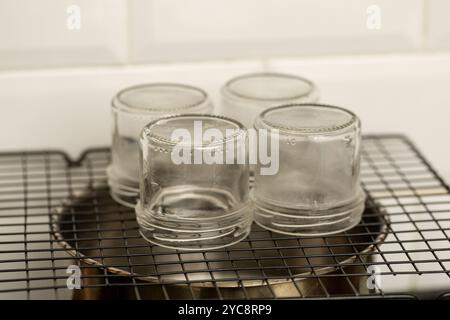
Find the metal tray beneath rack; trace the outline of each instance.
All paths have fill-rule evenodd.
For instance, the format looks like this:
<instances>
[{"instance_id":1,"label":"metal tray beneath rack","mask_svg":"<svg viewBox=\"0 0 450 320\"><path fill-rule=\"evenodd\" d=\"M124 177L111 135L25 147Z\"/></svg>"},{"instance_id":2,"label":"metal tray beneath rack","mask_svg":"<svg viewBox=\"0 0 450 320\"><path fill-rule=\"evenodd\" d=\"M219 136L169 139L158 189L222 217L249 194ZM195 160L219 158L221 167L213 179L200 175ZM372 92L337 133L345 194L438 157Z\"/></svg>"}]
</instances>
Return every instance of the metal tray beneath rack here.
<instances>
[{"instance_id":1,"label":"metal tray beneath rack","mask_svg":"<svg viewBox=\"0 0 450 320\"><path fill-rule=\"evenodd\" d=\"M365 136L362 152L362 185L370 196L362 221L357 227L342 234L323 237L298 238L274 234L255 226L249 238L231 248L206 252L184 253L152 246L143 240L138 233L133 211L117 204L110 198L106 183L105 169L109 161L109 149L87 150L78 161L71 161L64 153L56 151L0 153L0 298L31 298L90 299L97 298L172 299L176 298L197 299L302 298L415 297L415 291L389 292L377 281L399 276L418 277L435 274L447 288L439 295L445 299L450 291L450 190L408 139L401 135ZM82 289L67 289L67 267L73 265L80 269Z\"/></svg>"},{"instance_id":2,"label":"metal tray beneath rack","mask_svg":"<svg viewBox=\"0 0 450 320\"><path fill-rule=\"evenodd\" d=\"M118 206L109 196L109 189L105 186L88 190L67 201L59 208L53 225L55 237L71 255L80 260L87 266L98 266L89 270L90 279L94 278L95 270L99 278L103 276L100 269L105 269L111 279L120 274L141 284L139 295L149 298L164 298L164 292L152 286L144 286L144 283L163 284L179 298L191 298L191 291L204 298L214 298L217 294L215 287L220 288L222 297L233 298L245 298L242 291L244 287L248 297L261 299L273 297L308 296L322 295L325 290L343 294L352 292L352 288L358 287L359 277L321 279L318 275L331 275L350 271L354 272L362 261L368 262L375 245L381 244L386 235L387 227L384 218L374 207L369 204L364 216L364 222L346 233L325 237L296 238L272 233L254 225L250 236L241 242L226 249L184 253L148 244L139 234L133 210ZM108 289L90 291L86 289L77 293L78 298L97 296L104 297L110 294ZM136 298L135 293L125 289L121 295L130 298ZM92 192L101 200L97 203L92 203ZM360 267L358 272L365 272ZM127 279L123 277L119 281Z\"/></svg>"}]
</instances>

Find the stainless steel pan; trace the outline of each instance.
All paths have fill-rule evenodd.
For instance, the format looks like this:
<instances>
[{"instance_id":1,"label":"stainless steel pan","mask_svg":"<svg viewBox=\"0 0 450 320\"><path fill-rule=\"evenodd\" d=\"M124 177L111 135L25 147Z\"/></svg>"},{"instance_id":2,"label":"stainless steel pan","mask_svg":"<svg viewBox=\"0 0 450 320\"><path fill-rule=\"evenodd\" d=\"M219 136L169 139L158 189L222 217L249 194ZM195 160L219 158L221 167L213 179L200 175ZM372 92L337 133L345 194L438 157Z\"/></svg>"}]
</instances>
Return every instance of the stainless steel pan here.
<instances>
[{"instance_id":1,"label":"stainless steel pan","mask_svg":"<svg viewBox=\"0 0 450 320\"><path fill-rule=\"evenodd\" d=\"M297 238L273 234L254 225L248 239L226 250L207 252L182 253L150 245L139 236L133 210L120 206L111 199L106 186L100 186L75 195L66 201L56 210L52 224L54 236L70 255L81 261L84 289L74 291L74 299L128 298L163 299L222 298L226 299L257 298L310 297L337 294L354 294L354 289L363 292L369 290L360 284L366 279L362 274L366 273L363 264L368 263L376 244L382 243L386 235L386 228L381 215L366 210L364 216L365 226L360 225L342 235L312 238ZM346 274L359 274L352 277Z\"/></svg>"}]
</instances>

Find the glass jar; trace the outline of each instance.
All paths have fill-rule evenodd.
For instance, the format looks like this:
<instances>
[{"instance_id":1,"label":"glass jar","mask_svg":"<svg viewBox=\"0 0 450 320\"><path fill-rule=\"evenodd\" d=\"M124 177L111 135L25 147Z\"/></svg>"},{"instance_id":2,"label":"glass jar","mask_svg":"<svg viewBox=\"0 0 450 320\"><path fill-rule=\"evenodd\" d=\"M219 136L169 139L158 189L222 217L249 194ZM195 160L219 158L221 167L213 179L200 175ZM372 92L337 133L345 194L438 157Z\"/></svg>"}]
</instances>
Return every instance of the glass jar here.
<instances>
[{"instance_id":1,"label":"glass jar","mask_svg":"<svg viewBox=\"0 0 450 320\"><path fill-rule=\"evenodd\" d=\"M222 88L222 102L220 114L236 119L243 123L248 128L252 128L256 117L264 110L272 106L293 103L316 102L318 99L318 91L313 82L307 79L293 75L278 73L256 73L238 76L228 81Z\"/></svg>"},{"instance_id":2,"label":"glass jar","mask_svg":"<svg viewBox=\"0 0 450 320\"><path fill-rule=\"evenodd\" d=\"M252 213L249 196L248 178L249 172L248 165L247 134L243 125L231 119L217 116L199 115L180 115L159 119L149 124L143 129L140 142L141 193L139 202L136 206L137 219L141 233L150 243L169 248L183 250L205 250L225 247L241 241L249 234L252 221Z\"/></svg>"},{"instance_id":3,"label":"glass jar","mask_svg":"<svg viewBox=\"0 0 450 320\"><path fill-rule=\"evenodd\" d=\"M188 113L198 113L205 114L212 113L213 106L206 92L198 88L182 84L164 83L152 83L129 87L119 92L112 101L112 160L107 172L111 195L116 201L126 206L134 208L139 194L139 171L138 142L141 130L148 123L159 118L170 115Z\"/></svg>"},{"instance_id":4,"label":"glass jar","mask_svg":"<svg viewBox=\"0 0 450 320\"><path fill-rule=\"evenodd\" d=\"M260 114L254 125L257 131L265 131L269 137L276 138L279 143L278 169L275 173L265 174L261 164L256 165L254 193L255 222L269 230L280 233L299 236L322 235L338 233L354 227L360 220L364 209L365 195L359 181L360 164L361 124L357 116L352 112L339 107L317 104L291 104L268 109Z\"/></svg>"}]
</instances>

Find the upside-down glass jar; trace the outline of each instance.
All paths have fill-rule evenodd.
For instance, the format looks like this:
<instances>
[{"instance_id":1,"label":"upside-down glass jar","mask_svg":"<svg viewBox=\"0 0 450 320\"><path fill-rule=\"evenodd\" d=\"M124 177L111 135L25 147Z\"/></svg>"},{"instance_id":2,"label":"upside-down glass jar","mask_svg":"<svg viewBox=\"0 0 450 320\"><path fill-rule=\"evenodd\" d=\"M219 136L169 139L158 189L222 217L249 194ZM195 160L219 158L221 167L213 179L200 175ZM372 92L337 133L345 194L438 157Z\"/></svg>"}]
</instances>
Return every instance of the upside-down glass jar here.
<instances>
[{"instance_id":1,"label":"upside-down glass jar","mask_svg":"<svg viewBox=\"0 0 450 320\"><path fill-rule=\"evenodd\" d=\"M247 134L243 125L234 120L218 116L204 115L181 115L159 119L152 122L143 128L140 143L140 200L136 207L137 219L142 236L152 243L163 247L182 250L206 250L220 248L234 244L247 237L249 233L253 215L249 194L248 180L249 170L248 165Z\"/></svg>"},{"instance_id":2,"label":"upside-down glass jar","mask_svg":"<svg viewBox=\"0 0 450 320\"><path fill-rule=\"evenodd\" d=\"M222 87L222 103L219 113L242 122L248 128L252 128L255 120L260 113L266 109L273 106L292 103L316 102L319 98L318 90L312 81L295 75L279 73L254 73L239 76L231 79Z\"/></svg>"},{"instance_id":3,"label":"upside-down glass jar","mask_svg":"<svg viewBox=\"0 0 450 320\"><path fill-rule=\"evenodd\" d=\"M365 195L359 181L360 162L361 124L357 116L352 112L339 107L317 104L293 104L270 108L260 114L253 127L259 132L266 132L267 137L278 141L278 170L263 171L263 165L258 164L255 171L255 184L253 192L255 212L255 222L264 228L279 233L298 236L312 236L334 234L350 229L359 223L364 209ZM277 159L272 155L273 162Z\"/></svg>"},{"instance_id":4,"label":"upside-down glass jar","mask_svg":"<svg viewBox=\"0 0 450 320\"><path fill-rule=\"evenodd\" d=\"M146 124L156 119L170 115L188 113L196 113L205 114L212 113L213 106L206 92L193 86L171 83L150 83L127 88L121 91L113 98L112 105L112 161L107 170L108 181L111 195L115 201L125 206L134 208L139 195L139 168L138 144L140 133Z\"/></svg>"}]
</instances>

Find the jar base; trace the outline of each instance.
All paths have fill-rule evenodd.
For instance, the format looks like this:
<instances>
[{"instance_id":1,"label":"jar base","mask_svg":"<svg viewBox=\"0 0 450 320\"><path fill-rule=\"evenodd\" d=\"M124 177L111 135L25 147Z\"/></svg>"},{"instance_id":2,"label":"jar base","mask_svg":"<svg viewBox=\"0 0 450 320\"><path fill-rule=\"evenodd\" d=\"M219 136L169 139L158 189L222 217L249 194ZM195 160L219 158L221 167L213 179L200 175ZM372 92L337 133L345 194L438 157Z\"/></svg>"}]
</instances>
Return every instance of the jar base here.
<instances>
[{"instance_id":1,"label":"jar base","mask_svg":"<svg viewBox=\"0 0 450 320\"><path fill-rule=\"evenodd\" d=\"M210 220L182 219L174 219L173 217L167 220L159 217L153 212L145 211L139 203L136 206L137 221L140 227L139 231L143 238L152 244L171 249L175 249L185 251L212 250L227 247L235 244L246 238L250 232L252 221L250 203L224 219L211 218Z\"/></svg>"},{"instance_id":2,"label":"jar base","mask_svg":"<svg viewBox=\"0 0 450 320\"><path fill-rule=\"evenodd\" d=\"M119 204L126 207L134 209L138 200L139 196L139 194L134 195L125 195L110 188L110 195L113 200Z\"/></svg>"},{"instance_id":3,"label":"jar base","mask_svg":"<svg viewBox=\"0 0 450 320\"><path fill-rule=\"evenodd\" d=\"M130 208L134 208L136 204L139 197L139 182L133 182L130 180L125 180L117 178L111 165L107 169L107 173L108 183L110 190L110 194L114 201L126 207Z\"/></svg>"},{"instance_id":4,"label":"jar base","mask_svg":"<svg viewBox=\"0 0 450 320\"><path fill-rule=\"evenodd\" d=\"M294 236L325 236L340 233L348 230L354 227L360 222L365 206L365 195L362 191L362 195L355 201L350 204L340 207L317 211L299 210L294 215L292 209L286 210L285 208L273 207L268 207L267 205L255 202L254 217L256 224L267 230L277 233Z\"/></svg>"},{"instance_id":5,"label":"jar base","mask_svg":"<svg viewBox=\"0 0 450 320\"><path fill-rule=\"evenodd\" d=\"M215 239L204 239L200 240L196 239L190 239L188 240L184 239L180 241L175 238L161 237L155 232L140 227L139 232L143 238L151 244L170 249L185 251L191 251L216 250L234 245L247 238L250 232L250 227L246 228L234 228L232 231L228 232L226 236L218 237ZM197 235L201 236L200 231Z\"/></svg>"}]
</instances>

